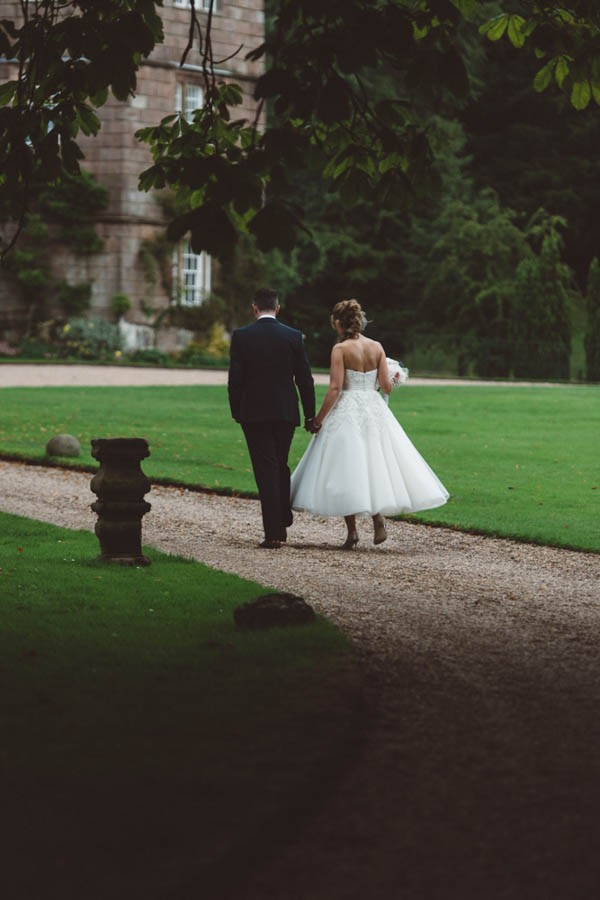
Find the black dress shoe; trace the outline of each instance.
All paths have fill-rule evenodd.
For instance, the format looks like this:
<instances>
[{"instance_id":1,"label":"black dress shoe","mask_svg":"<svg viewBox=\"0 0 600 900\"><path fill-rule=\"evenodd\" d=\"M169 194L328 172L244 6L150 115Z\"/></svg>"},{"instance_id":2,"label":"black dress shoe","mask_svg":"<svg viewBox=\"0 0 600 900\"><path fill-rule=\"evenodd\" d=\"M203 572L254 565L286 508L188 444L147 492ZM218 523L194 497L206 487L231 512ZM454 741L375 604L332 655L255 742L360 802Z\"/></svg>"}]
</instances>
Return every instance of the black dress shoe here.
<instances>
[{"instance_id":1,"label":"black dress shoe","mask_svg":"<svg viewBox=\"0 0 600 900\"><path fill-rule=\"evenodd\" d=\"M282 540L270 540L266 539L259 544L259 548L266 549L279 549L282 544Z\"/></svg>"}]
</instances>

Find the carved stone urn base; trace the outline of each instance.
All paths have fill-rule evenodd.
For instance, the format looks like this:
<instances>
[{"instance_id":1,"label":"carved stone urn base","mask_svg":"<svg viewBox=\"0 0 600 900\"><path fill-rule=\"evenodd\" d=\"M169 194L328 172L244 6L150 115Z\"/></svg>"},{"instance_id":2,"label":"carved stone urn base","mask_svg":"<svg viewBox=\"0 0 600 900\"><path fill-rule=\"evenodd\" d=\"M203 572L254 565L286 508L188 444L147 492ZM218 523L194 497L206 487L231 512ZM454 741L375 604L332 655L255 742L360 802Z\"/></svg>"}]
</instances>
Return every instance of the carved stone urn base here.
<instances>
[{"instance_id":1,"label":"carved stone urn base","mask_svg":"<svg viewBox=\"0 0 600 900\"><path fill-rule=\"evenodd\" d=\"M149 566L151 561L141 552L141 522L143 515L151 509L151 505L142 499L150 489L150 480L141 472L140 461L149 455L148 442L140 438L92 439L92 456L102 464L91 482L91 488L99 499L90 506L98 515L95 532L99 540L101 551L99 560L129 566Z\"/></svg>"}]
</instances>

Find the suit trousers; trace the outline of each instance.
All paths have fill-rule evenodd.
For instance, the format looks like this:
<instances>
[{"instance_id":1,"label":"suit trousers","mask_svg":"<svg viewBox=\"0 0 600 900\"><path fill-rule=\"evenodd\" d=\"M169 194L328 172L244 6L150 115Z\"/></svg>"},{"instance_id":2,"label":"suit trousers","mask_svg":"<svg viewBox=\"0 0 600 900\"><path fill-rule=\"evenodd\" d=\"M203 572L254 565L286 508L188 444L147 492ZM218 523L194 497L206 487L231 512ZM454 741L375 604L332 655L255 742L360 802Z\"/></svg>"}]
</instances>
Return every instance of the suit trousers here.
<instances>
[{"instance_id":1,"label":"suit trousers","mask_svg":"<svg viewBox=\"0 0 600 900\"><path fill-rule=\"evenodd\" d=\"M292 423L281 421L275 422L241 422L247 444L260 499L264 531L266 540L280 540L283 536L283 529L292 523L292 514L290 504L290 470L288 466L288 456L295 428Z\"/></svg>"}]
</instances>

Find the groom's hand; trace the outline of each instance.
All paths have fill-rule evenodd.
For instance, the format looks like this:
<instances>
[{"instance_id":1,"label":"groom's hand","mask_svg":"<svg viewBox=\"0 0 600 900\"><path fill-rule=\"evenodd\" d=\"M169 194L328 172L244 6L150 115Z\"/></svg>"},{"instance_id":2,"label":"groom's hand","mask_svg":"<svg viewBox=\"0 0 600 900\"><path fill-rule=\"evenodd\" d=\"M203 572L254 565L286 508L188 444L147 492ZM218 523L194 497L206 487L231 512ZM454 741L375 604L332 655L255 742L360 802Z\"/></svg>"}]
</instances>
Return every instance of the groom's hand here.
<instances>
[{"instance_id":1,"label":"groom's hand","mask_svg":"<svg viewBox=\"0 0 600 900\"><path fill-rule=\"evenodd\" d=\"M305 423L304 426L307 431L313 434L317 434L321 427L321 425L317 423L314 417L305 419Z\"/></svg>"}]
</instances>

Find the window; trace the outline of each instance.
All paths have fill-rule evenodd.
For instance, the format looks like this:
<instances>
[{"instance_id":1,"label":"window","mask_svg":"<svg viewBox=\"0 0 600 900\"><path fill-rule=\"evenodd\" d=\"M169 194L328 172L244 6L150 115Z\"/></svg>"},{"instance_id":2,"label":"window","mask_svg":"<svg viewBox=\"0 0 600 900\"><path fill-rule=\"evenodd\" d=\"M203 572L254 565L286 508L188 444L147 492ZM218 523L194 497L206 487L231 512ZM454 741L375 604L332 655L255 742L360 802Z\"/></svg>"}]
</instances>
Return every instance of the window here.
<instances>
[{"instance_id":1,"label":"window","mask_svg":"<svg viewBox=\"0 0 600 900\"><path fill-rule=\"evenodd\" d=\"M199 85L191 83L178 83L176 86L176 98L175 105L176 111L182 113L186 121L191 121L193 117L194 111L202 107L203 101L203 93L202 89Z\"/></svg>"},{"instance_id":2,"label":"window","mask_svg":"<svg viewBox=\"0 0 600 900\"><path fill-rule=\"evenodd\" d=\"M199 306L207 299L211 289L211 258L204 251L200 254L193 253L189 240L181 243L174 250L174 302L178 302L183 306Z\"/></svg>"},{"instance_id":3,"label":"window","mask_svg":"<svg viewBox=\"0 0 600 900\"><path fill-rule=\"evenodd\" d=\"M208 11L210 7L210 0L195 0L195 8L200 11ZM175 7L190 8L191 4L190 0L174 0ZM220 11L221 4L220 0L214 0L213 5L213 12Z\"/></svg>"}]
</instances>

